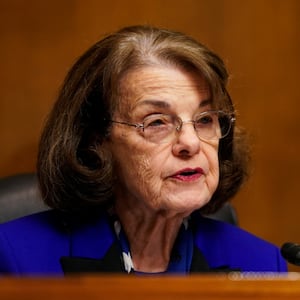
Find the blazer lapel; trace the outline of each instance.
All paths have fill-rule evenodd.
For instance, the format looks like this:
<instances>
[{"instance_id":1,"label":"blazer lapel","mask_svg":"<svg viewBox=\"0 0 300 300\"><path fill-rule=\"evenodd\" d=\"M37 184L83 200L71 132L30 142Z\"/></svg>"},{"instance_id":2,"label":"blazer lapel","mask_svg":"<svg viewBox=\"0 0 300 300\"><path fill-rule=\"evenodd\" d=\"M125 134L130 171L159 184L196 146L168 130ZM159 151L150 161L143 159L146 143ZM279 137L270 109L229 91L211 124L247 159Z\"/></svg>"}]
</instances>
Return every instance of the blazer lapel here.
<instances>
[{"instance_id":1,"label":"blazer lapel","mask_svg":"<svg viewBox=\"0 0 300 300\"><path fill-rule=\"evenodd\" d=\"M79 227L70 227L69 232L69 254L61 257L60 263L65 274L71 273L96 272L123 272L122 264L121 260L119 247L116 241L116 237L110 225L108 214L102 214L97 220Z\"/></svg>"},{"instance_id":2,"label":"blazer lapel","mask_svg":"<svg viewBox=\"0 0 300 300\"><path fill-rule=\"evenodd\" d=\"M124 272L123 265L121 261L119 248L116 242L112 244L112 245L102 259L97 259L82 257L61 257L60 262L63 270L65 274L78 273L117 273Z\"/></svg>"},{"instance_id":3,"label":"blazer lapel","mask_svg":"<svg viewBox=\"0 0 300 300\"><path fill-rule=\"evenodd\" d=\"M196 247L194 247L193 257L192 260L191 264L190 273L202 273L206 272L223 273L228 273L233 271L238 272L236 271L240 271L240 269L233 269L226 265L214 268L210 268L209 264L208 263L203 255L200 250Z\"/></svg>"}]
</instances>

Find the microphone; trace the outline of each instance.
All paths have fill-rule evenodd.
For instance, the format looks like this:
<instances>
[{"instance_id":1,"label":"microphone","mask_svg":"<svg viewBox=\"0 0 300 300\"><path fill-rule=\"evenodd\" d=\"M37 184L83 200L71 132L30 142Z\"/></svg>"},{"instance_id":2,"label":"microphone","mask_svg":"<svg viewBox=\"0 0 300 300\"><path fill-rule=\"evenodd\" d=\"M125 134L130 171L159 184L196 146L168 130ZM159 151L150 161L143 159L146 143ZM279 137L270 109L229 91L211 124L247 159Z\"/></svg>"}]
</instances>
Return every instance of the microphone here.
<instances>
[{"instance_id":1,"label":"microphone","mask_svg":"<svg viewBox=\"0 0 300 300\"><path fill-rule=\"evenodd\" d=\"M300 245L295 243L287 242L288 243L284 243L281 248L281 255L290 263L295 265L300 266Z\"/></svg>"}]
</instances>

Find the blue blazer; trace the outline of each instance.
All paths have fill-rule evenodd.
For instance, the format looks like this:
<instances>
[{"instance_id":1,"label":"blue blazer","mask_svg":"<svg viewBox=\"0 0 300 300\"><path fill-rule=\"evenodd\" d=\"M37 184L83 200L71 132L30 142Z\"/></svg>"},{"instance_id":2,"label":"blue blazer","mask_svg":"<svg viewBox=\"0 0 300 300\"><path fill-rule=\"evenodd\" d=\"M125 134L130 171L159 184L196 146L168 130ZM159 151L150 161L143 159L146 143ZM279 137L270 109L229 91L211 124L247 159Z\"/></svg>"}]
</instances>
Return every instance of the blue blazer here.
<instances>
[{"instance_id":1,"label":"blue blazer","mask_svg":"<svg viewBox=\"0 0 300 300\"><path fill-rule=\"evenodd\" d=\"M27 275L63 275L67 272L85 271L90 272L124 272L122 265L115 235L110 225L109 217L104 213L95 221L77 226L68 227L55 211L47 211L5 223L0 225L0 274ZM223 271L238 270L244 272L287 272L287 265L277 247L247 232L236 226L203 217L199 215L195 219L195 227L194 250L192 266L193 272L212 271Z\"/></svg>"}]
</instances>

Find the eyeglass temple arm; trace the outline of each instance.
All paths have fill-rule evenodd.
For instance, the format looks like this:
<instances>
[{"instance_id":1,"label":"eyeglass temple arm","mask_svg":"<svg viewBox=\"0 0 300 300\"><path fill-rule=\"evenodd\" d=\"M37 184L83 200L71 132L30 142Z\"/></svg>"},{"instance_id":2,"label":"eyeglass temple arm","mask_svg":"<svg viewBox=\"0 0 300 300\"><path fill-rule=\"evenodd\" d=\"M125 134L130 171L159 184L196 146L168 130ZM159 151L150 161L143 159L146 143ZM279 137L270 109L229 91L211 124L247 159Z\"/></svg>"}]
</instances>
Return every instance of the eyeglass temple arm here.
<instances>
[{"instance_id":1,"label":"eyeglass temple arm","mask_svg":"<svg viewBox=\"0 0 300 300\"><path fill-rule=\"evenodd\" d=\"M144 128L144 125L142 124L136 124L130 123L119 121L109 120L113 123L115 123L129 126L137 128Z\"/></svg>"}]
</instances>

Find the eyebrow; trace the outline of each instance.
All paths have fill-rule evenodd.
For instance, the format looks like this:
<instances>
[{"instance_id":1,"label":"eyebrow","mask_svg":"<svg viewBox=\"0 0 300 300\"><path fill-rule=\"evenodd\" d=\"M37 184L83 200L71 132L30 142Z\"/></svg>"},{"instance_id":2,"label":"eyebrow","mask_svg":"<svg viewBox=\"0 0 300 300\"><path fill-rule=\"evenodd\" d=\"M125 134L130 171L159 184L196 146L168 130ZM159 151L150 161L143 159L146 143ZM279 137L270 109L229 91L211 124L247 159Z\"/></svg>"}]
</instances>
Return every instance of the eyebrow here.
<instances>
[{"instance_id":1,"label":"eyebrow","mask_svg":"<svg viewBox=\"0 0 300 300\"><path fill-rule=\"evenodd\" d=\"M138 105L135 106L148 105L153 106L161 108L170 108L171 106L168 102L161 100L150 99L146 99L142 101L136 104ZM211 98L202 100L199 106L200 108L212 104L212 99Z\"/></svg>"},{"instance_id":2,"label":"eyebrow","mask_svg":"<svg viewBox=\"0 0 300 300\"><path fill-rule=\"evenodd\" d=\"M153 106L161 108L169 108L170 106L171 105L167 102L162 100L146 99L147 100L144 100L136 104L138 105L135 106L148 105Z\"/></svg>"}]
</instances>

